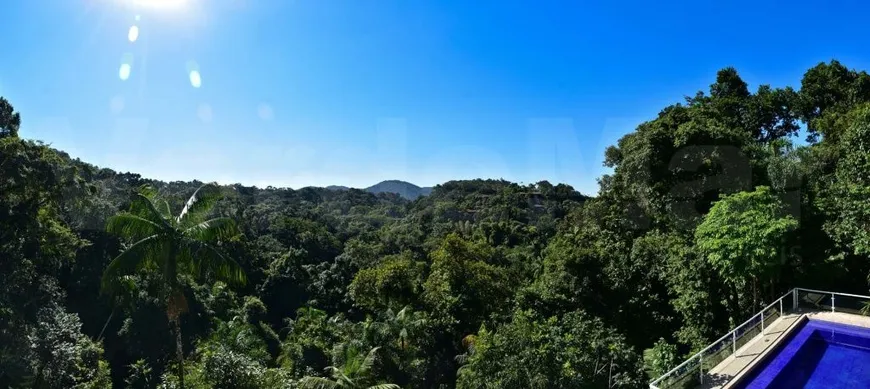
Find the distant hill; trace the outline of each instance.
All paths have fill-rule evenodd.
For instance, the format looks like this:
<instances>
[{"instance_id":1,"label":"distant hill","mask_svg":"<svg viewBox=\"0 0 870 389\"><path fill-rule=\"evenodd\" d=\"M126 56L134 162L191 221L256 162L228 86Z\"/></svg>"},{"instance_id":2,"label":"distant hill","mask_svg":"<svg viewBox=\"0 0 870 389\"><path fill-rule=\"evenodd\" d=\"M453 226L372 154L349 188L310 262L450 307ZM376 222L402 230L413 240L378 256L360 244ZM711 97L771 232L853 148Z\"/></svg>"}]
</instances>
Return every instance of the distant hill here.
<instances>
[{"instance_id":1,"label":"distant hill","mask_svg":"<svg viewBox=\"0 0 870 389\"><path fill-rule=\"evenodd\" d=\"M372 186L365 189L365 191L372 193L395 193L406 199L413 200L419 197L429 195L432 191L432 187L420 187L408 182L396 180L387 180Z\"/></svg>"},{"instance_id":2,"label":"distant hill","mask_svg":"<svg viewBox=\"0 0 870 389\"><path fill-rule=\"evenodd\" d=\"M404 198L409 200L413 200L423 196L431 194L433 188L429 187L420 187L408 182L397 180L387 180L364 189L364 191L375 194L382 193L395 193ZM325 189L336 190L349 190L349 187L336 185L328 186Z\"/></svg>"}]
</instances>

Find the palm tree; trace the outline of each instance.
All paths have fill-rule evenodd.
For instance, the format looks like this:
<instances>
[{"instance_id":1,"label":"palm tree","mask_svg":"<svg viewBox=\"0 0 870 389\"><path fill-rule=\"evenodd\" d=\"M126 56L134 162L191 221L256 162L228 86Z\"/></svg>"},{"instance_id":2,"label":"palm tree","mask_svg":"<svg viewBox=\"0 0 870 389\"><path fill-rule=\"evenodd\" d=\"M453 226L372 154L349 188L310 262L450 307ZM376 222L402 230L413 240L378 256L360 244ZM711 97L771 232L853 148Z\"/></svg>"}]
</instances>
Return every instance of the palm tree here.
<instances>
[{"instance_id":1,"label":"palm tree","mask_svg":"<svg viewBox=\"0 0 870 389\"><path fill-rule=\"evenodd\" d=\"M394 314L392 310L388 309L386 313L386 322L390 332L398 332L395 335L399 348L403 352L407 351L410 346L410 339L409 332L415 331L426 323L426 319L422 318L407 305L398 312Z\"/></svg>"},{"instance_id":2,"label":"palm tree","mask_svg":"<svg viewBox=\"0 0 870 389\"><path fill-rule=\"evenodd\" d=\"M373 348L365 355L360 354L358 348L354 347L349 347L345 349L345 361L342 367L329 366L324 370L328 372L331 378L315 377L310 376L302 378L299 382L299 389L401 389L397 384L378 384L367 386L365 382L370 380L373 366L377 359L377 355L378 347Z\"/></svg>"},{"instance_id":3,"label":"palm tree","mask_svg":"<svg viewBox=\"0 0 870 389\"><path fill-rule=\"evenodd\" d=\"M388 349L395 360L394 361L399 369L404 371L406 361L411 359L416 347L412 342L412 334L416 334L422 326L426 324L426 319L422 318L418 312L414 312L410 306L406 306L397 312L395 312L390 308L386 309L383 322L371 322L369 325L373 331L377 338L371 340L377 344L384 344L380 342L387 342L391 345Z\"/></svg>"},{"instance_id":4,"label":"palm tree","mask_svg":"<svg viewBox=\"0 0 870 389\"><path fill-rule=\"evenodd\" d=\"M133 243L117 256L104 271L101 285L103 292L114 294L119 280L141 270L158 272L162 285L159 297L166 300L167 317L175 333L180 385L184 388L183 355L181 329L178 317L188 309L179 279L180 274L199 278L207 273L217 280L243 285L247 278L237 263L223 254L220 249L221 244L238 236L239 232L234 220L225 217L209 218L214 205L223 196L220 187L215 184L206 184L198 188L188 200L178 215L173 217L169 203L164 199L158 199L155 189L145 186L134 192L129 211L120 213L110 218L107 224L107 231L118 235Z\"/></svg>"}]
</instances>

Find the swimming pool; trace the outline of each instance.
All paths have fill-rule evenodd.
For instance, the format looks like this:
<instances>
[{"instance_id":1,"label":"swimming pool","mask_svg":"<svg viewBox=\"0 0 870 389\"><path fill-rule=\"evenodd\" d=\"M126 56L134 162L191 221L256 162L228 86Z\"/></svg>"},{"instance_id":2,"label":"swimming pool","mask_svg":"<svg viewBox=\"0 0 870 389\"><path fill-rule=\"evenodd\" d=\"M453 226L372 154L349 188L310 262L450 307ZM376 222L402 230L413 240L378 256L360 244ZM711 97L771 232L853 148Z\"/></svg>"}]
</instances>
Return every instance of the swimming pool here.
<instances>
[{"instance_id":1,"label":"swimming pool","mask_svg":"<svg viewBox=\"0 0 870 389\"><path fill-rule=\"evenodd\" d=\"M870 329L816 320L807 320L802 327L794 331L758 365L733 388L738 389L771 389L826 388L831 389L870 388Z\"/></svg>"}]
</instances>

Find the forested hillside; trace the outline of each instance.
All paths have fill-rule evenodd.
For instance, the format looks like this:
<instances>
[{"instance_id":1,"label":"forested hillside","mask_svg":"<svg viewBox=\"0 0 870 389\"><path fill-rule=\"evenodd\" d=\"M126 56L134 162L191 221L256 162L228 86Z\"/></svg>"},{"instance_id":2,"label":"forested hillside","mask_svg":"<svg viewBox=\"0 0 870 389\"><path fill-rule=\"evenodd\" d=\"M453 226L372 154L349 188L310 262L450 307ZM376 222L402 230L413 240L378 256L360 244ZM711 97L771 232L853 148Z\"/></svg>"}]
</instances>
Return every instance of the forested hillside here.
<instances>
[{"instance_id":1,"label":"forested hillside","mask_svg":"<svg viewBox=\"0 0 870 389\"><path fill-rule=\"evenodd\" d=\"M401 197L408 200L414 200L419 197L429 195L433 189L429 187L420 187L408 182L396 180L386 180L364 189L367 192L375 194L386 193L396 193ZM333 185L325 187L328 189L335 190L347 190L351 188L344 186Z\"/></svg>"},{"instance_id":2,"label":"forested hillside","mask_svg":"<svg viewBox=\"0 0 870 389\"><path fill-rule=\"evenodd\" d=\"M428 196L407 200L397 195L356 190L257 188L238 185L218 187L196 182L163 182L86 164L43 144L17 137L22 121L7 100L0 100L0 369L0 387L69 388L372 388L523 388L638 388L754 313L763 303L797 285L866 294L870 262L870 75L832 61L809 69L796 89L761 86L751 92L733 68L721 69L710 88L665 108L606 150L606 163L614 173L600 178L600 194L589 199L566 185L541 182L530 186L495 180L452 181L436 186ZM810 138L795 147L802 126Z\"/></svg>"}]
</instances>

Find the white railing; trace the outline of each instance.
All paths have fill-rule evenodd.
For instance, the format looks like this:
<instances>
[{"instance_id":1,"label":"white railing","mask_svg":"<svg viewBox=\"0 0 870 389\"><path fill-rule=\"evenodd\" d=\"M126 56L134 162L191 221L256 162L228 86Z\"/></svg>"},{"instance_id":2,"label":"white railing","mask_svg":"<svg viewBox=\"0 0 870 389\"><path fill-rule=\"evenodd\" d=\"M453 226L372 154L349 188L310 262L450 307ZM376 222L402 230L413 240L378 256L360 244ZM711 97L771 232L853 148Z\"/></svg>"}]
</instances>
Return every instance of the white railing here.
<instances>
[{"instance_id":1,"label":"white railing","mask_svg":"<svg viewBox=\"0 0 870 389\"><path fill-rule=\"evenodd\" d=\"M742 340L749 334L759 327L763 335L765 322L773 316L769 312L767 319L764 314L774 307L780 308L777 313L781 316L784 312L783 300L795 294L795 289L793 289L729 332L654 381L648 386L652 389L660 389L659 385L663 382L669 387L685 381L692 381L696 376L702 385L704 381L705 363L712 367L731 355L736 353L739 348L738 341ZM665 382L671 378L676 382Z\"/></svg>"},{"instance_id":2,"label":"white railing","mask_svg":"<svg viewBox=\"0 0 870 389\"><path fill-rule=\"evenodd\" d=\"M743 344L747 343L758 334L753 332L760 329L759 334L764 335L766 324L784 315L787 309L791 311L798 311L805 307L814 310L832 310L830 312L863 313L862 309L870 302L870 296L866 296L800 288L794 288L764 308L749 319L663 375L649 384L650 389L670 388L676 386L681 387L697 378L700 384L704 384L705 372L729 356L736 354ZM791 307L786 307L786 303L791 297ZM834 304L839 300L841 304ZM705 370L705 365L710 367Z\"/></svg>"}]
</instances>

